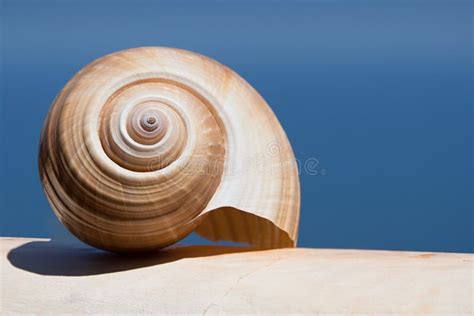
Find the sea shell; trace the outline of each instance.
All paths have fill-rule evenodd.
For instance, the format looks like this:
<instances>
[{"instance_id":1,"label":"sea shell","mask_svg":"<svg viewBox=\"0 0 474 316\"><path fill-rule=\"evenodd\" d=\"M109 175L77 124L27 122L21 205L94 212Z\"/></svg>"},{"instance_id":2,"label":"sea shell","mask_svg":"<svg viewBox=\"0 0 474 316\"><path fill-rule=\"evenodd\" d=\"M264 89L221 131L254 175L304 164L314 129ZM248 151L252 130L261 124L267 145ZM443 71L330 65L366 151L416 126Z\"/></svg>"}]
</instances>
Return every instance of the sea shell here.
<instances>
[{"instance_id":1,"label":"sea shell","mask_svg":"<svg viewBox=\"0 0 474 316\"><path fill-rule=\"evenodd\" d=\"M73 77L55 99L48 114L41 136L39 159L40 176L49 202L62 223L78 238L96 247L118 252L146 251L173 244L193 231L211 240L229 240L269 248L296 246L299 217L300 195L297 165L289 142L278 120L261 96L235 72L211 59L189 51L157 47L145 47L116 52L92 62Z\"/></svg>"}]
</instances>

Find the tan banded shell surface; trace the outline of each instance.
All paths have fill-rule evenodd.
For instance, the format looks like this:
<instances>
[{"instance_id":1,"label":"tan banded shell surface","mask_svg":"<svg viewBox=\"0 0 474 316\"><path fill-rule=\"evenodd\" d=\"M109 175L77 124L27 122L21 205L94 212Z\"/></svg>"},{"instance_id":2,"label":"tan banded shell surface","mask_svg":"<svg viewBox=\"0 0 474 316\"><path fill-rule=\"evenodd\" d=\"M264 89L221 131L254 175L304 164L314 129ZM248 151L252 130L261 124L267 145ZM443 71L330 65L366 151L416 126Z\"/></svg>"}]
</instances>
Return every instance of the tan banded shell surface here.
<instances>
[{"instance_id":1,"label":"tan banded shell surface","mask_svg":"<svg viewBox=\"0 0 474 316\"><path fill-rule=\"evenodd\" d=\"M98 59L84 68L71 79L56 98L48 114L41 136L39 159L40 176L49 202L62 223L78 238L96 247L118 252L144 251L167 246L180 240L193 231L211 240L226 240L249 243L259 247L290 247L296 244L299 217L300 195L297 167L290 144L278 120L261 96L245 81L233 71L211 59L195 53L171 48L147 47L117 52Z\"/></svg>"}]
</instances>

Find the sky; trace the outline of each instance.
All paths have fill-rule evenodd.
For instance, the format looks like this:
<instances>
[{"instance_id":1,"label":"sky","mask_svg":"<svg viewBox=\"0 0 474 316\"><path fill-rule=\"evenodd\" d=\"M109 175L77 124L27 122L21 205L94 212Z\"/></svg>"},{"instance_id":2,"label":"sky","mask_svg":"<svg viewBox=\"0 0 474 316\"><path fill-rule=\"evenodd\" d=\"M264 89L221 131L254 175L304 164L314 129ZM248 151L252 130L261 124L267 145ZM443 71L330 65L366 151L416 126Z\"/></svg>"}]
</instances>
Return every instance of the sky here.
<instances>
[{"instance_id":1,"label":"sky","mask_svg":"<svg viewBox=\"0 0 474 316\"><path fill-rule=\"evenodd\" d=\"M299 247L376 249L457 252L474 252L473 229L473 29L471 1L255 1L250 2L184 1L1 1L0 122L0 186L1 236L48 237L57 240L74 240L73 236L57 220L44 195L38 175L37 160L39 137L45 116L55 96L75 73L98 57L127 48L145 46L166 46L186 49L206 55L232 68L251 84L267 101L284 127L299 161L317 160L317 174L300 173L302 195L300 231L298 242ZM185 243L204 243L202 239L191 235Z\"/></svg>"}]
</instances>

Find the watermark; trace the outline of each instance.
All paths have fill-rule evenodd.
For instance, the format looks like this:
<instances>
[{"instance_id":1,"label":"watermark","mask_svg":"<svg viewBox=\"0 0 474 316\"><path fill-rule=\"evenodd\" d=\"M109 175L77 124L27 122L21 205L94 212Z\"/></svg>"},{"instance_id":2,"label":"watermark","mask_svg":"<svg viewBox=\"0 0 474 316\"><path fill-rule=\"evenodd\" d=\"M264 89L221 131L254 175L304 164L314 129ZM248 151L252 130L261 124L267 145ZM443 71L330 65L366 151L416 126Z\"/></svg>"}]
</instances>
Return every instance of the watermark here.
<instances>
[{"instance_id":1,"label":"watermark","mask_svg":"<svg viewBox=\"0 0 474 316\"><path fill-rule=\"evenodd\" d=\"M315 157L311 157L301 160L293 157L293 153L282 150L281 145L275 142L271 142L266 146L264 151L260 154L246 157L239 156L227 155L220 157L213 157L206 154L194 154L185 161L180 163L179 168L180 172L184 173L190 176L202 175L217 176L225 173L228 177L236 177L251 173L264 174L270 176L277 176L286 172L296 171L298 175L321 176L327 175L327 170L321 166L319 159ZM157 170L164 159L159 157L154 157L149 164L149 171Z\"/></svg>"}]
</instances>

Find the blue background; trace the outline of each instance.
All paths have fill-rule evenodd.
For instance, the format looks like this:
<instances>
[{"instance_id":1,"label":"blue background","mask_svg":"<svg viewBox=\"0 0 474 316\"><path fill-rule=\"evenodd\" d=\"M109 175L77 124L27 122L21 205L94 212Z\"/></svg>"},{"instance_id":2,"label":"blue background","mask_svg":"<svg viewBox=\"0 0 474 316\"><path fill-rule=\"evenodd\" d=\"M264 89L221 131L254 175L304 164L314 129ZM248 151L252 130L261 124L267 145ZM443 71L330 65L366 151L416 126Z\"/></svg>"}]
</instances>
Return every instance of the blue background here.
<instances>
[{"instance_id":1,"label":"blue background","mask_svg":"<svg viewBox=\"0 0 474 316\"><path fill-rule=\"evenodd\" d=\"M70 77L84 66L102 55L126 48L142 46L167 46L183 48L207 55L233 68L256 88L272 107L287 132L297 157L301 162L312 157L319 159L318 175L301 174L302 200L299 246L309 247L396 249L411 250L473 252L473 64L472 1L385 1L227 2L75 1L24 1L2 1L1 84L1 184L1 235L47 237L58 239L74 239L58 221L51 210L40 185L36 162L40 130L51 102ZM196 236L186 242L202 242Z\"/></svg>"}]
</instances>

